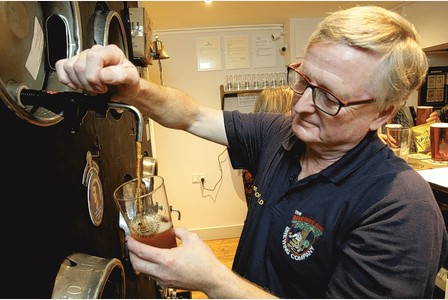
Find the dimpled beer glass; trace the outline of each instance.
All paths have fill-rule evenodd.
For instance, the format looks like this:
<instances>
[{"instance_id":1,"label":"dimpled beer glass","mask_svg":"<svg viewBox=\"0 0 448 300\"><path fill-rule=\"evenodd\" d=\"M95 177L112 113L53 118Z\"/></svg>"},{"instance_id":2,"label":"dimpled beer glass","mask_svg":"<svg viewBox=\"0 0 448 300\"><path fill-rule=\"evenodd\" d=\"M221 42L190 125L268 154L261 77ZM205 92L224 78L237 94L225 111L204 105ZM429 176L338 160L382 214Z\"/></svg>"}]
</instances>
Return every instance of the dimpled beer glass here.
<instances>
[{"instance_id":1,"label":"dimpled beer glass","mask_svg":"<svg viewBox=\"0 0 448 300\"><path fill-rule=\"evenodd\" d=\"M394 153L396 155L402 158L406 161L408 161L408 157L410 149L411 133L411 128L404 128L399 124L386 124L387 143L390 148Z\"/></svg>"},{"instance_id":2,"label":"dimpled beer glass","mask_svg":"<svg viewBox=\"0 0 448 300\"><path fill-rule=\"evenodd\" d=\"M163 178L159 176L150 175L128 181L119 186L114 192L114 199L129 229L131 236L135 239L141 242L155 247L164 248L172 248L177 246L171 216L171 212L167 197Z\"/></svg>"}]
</instances>

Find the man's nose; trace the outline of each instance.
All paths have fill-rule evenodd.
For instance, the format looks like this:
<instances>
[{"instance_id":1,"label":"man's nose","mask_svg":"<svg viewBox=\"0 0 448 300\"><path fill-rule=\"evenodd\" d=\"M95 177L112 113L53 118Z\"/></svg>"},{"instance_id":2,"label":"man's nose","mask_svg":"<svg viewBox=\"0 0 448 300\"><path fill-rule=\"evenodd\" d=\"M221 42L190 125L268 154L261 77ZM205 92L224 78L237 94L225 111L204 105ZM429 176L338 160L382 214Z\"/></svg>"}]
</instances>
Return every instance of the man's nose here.
<instances>
[{"instance_id":1,"label":"man's nose","mask_svg":"<svg viewBox=\"0 0 448 300\"><path fill-rule=\"evenodd\" d=\"M312 113L315 111L315 107L312 98L312 90L311 88L307 88L302 95L302 96L295 94L293 99L294 103L293 107L294 111L298 113L307 112Z\"/></svg>"}]
</instances>

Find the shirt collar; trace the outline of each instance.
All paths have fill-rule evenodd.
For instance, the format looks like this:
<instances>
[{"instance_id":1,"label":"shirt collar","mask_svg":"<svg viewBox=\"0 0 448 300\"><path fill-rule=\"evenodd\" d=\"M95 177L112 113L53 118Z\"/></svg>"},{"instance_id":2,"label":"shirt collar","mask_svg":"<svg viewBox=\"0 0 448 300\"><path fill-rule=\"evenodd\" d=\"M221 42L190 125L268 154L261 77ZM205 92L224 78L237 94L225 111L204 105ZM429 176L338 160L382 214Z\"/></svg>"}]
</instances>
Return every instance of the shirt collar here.
<instances>
[{"instance_id":1,"label":"shirt collar","mask_svg":"<svg viewBox=\"0 0 448 300\"><path fill-rule=\"evenodd\" d=\"M320 172L321 175L336 183L342 180L366 162L368 158L373 156L386 146L378 139L376 131L370 131L357 146L350 150L340 159L325 169ZM291 135L282 143L282 147L292 156L298 157L305 149L305 144L294 135L291 130Z\"/></svg>"}]
</instances>

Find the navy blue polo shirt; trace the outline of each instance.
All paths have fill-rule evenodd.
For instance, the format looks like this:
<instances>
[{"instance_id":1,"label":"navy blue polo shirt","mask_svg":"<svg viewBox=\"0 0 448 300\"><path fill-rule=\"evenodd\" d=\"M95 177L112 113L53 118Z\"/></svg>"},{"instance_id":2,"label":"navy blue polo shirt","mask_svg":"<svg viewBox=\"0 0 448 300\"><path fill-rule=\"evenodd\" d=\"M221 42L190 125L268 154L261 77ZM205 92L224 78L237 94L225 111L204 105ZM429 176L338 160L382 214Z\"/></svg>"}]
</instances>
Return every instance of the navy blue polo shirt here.
<instances>
[{"instance_id":1,"label":"navy blue polo shirt","mask_svg":"<svg viewBox=\"0 0 448 300\"><path fill-rule=\"evenodd\" d=\"M403 160L395 156L378 138L375 132L371 132L353 149L335 163L318 173L297 181L301 168L297 157L304 151L304 144L295 137L291 129L291 118L273 114L244 114L237 111L224 111L225 128L229 144L229 153L233 168L249 170L255 177L254 190L232 269L242 276L282 298L432 298L435 278L447 255L447 234L442 215L428 183Z\"/></svg>"}]
</instances>

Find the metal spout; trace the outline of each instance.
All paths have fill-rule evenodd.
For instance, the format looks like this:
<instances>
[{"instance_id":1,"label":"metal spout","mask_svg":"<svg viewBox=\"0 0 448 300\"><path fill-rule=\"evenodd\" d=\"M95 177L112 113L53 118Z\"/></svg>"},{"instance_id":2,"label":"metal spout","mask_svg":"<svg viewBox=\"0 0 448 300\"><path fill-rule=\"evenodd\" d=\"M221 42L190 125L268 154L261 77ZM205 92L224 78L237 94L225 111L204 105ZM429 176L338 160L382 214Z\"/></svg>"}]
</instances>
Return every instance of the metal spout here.
<instances>
[{"instance_id":1,"label":"metal spout","mask_svg":"<svg viewBox=\"0 0 448 300\"><path fill-rule=\"evenodd\" d=\"M143 117L141 113L136 107L129 105L121 103L115 102L109 102L108 104L110 108L114 108L123 109L130 111L134 116L137 122L136 137L136 141L138 142L142 142L143 128Z\"/></svg>"}]
</instances>

